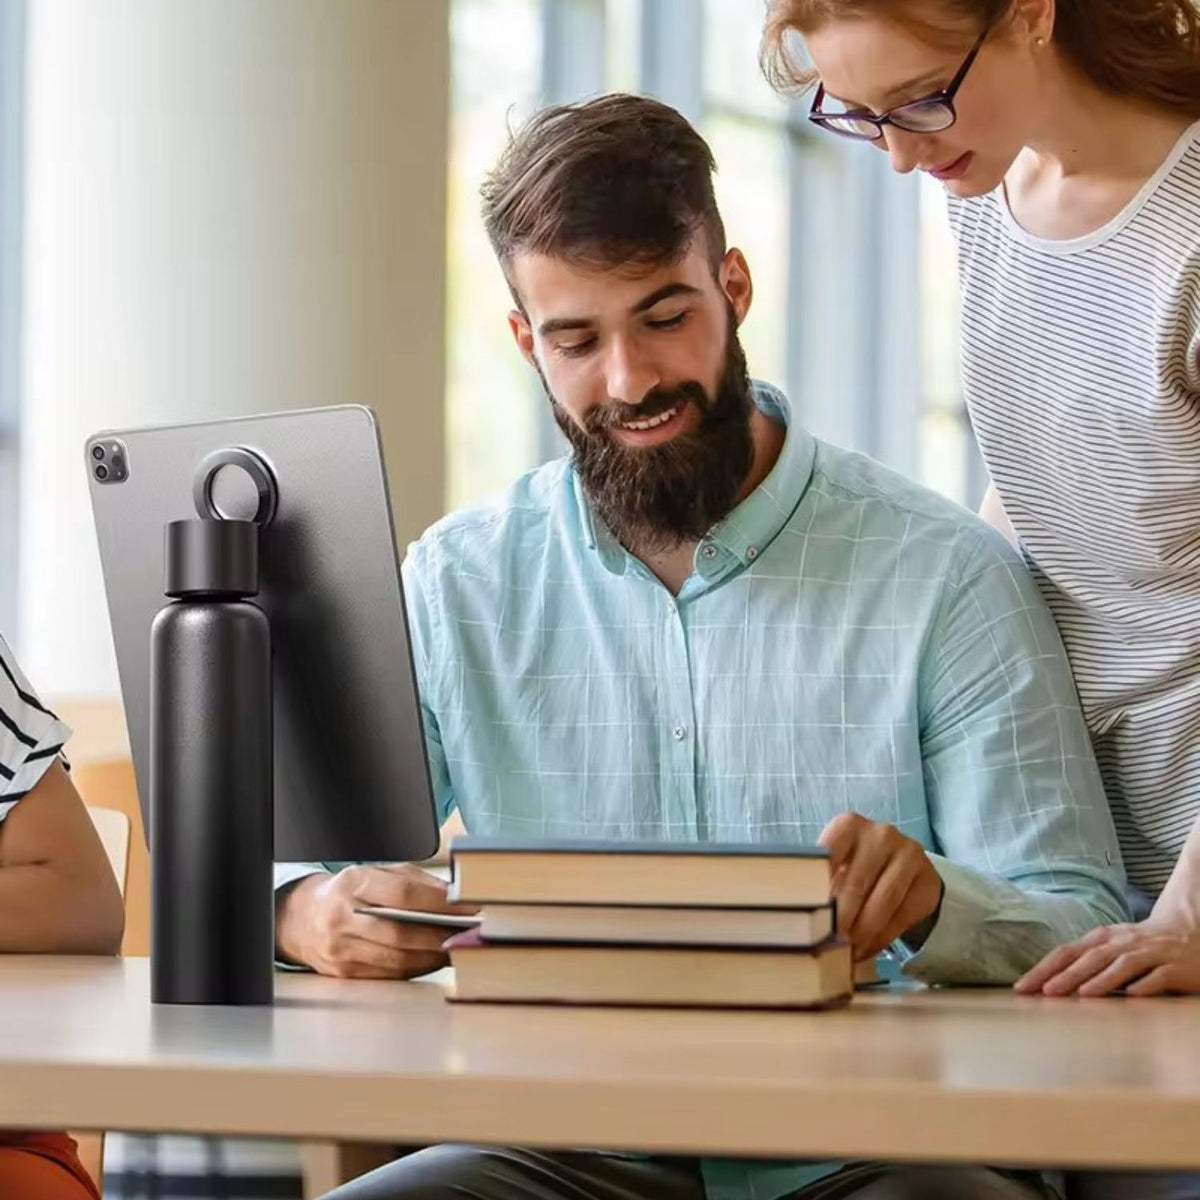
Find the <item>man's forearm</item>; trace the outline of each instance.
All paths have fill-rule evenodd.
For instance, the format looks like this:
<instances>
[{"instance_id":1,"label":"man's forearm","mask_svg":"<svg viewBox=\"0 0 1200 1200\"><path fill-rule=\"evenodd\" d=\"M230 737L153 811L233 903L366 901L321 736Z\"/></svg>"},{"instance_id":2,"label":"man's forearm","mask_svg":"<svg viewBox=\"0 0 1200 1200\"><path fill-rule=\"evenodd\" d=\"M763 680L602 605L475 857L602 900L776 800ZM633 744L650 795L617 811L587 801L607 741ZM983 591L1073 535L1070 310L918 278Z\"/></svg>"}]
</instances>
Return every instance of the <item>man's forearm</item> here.
<instances>
[{"instance_id":1,"label":"man's forearm","mask_svg":"<svg viewBox=\"0 0 1200 1200\"><path fill-rule=\"evenodd\" d=\"M929 983L964 984L1011 984L1055 946L1083 935L1097 926L1130 919L1115 885L1075 868L1071 873L1073 885L1069 890L1063 886L1065 871L1053 880L1054 891L1038 888L1032 880L1023 888L1008 880L930 855L945 885L939 918L918 952L904 964L906 974ZM1046 887L1051 886L1052 872L1045 872Z\"/></svg>"}]
</instances>

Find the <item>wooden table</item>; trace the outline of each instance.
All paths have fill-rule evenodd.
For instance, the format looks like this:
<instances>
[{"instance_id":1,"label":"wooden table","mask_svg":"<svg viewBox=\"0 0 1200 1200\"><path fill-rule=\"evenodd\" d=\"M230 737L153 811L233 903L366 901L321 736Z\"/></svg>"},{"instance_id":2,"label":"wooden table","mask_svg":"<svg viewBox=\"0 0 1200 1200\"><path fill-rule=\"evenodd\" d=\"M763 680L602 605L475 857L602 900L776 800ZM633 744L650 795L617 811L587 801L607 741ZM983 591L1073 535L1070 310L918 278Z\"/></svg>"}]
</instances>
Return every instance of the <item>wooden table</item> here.
<instances>
[{"instance_id":1,"label":"wooden table","mask_svg":"<svg viewBox=\"0 0 1200 1200\"><path fill-rule=\"evenodd\" d=\"M1200 1168L1200 1001L1189 999L1066 1001L1016 997L1005 991L894 991L862 994L845 1010L808 1015L447 1005L444 977L408 984L340 981L299 974L280 975L276 1007L258 1010L151 1006L146 960L0 957L0 1126L61 1127L373 1140L412 1145L451 1140L752 1156L866 1158Z\"/></svg>"}]
</instances>

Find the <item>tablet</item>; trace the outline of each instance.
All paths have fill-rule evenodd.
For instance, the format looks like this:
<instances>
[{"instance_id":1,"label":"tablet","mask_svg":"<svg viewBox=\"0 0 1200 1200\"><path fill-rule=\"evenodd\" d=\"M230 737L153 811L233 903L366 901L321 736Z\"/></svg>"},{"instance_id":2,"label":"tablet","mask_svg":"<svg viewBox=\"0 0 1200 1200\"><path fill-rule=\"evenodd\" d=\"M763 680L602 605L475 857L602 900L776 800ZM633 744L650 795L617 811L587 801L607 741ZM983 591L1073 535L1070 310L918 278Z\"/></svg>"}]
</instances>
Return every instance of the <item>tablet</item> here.
<instances>
[{"instance_id":1,"label":"tablet","mask_svg":"<svg viewBox=\"0 0 1200 1200\"><path fill-rule=\"evenodd\" d=\"M149 830L150 632L155 616L164 605L164 527L168 521L198 517L251 519L260 522L258 604L270 619L273 657L274 831L276 860L412 860L435 853L438 833L379 430L374 413L362 406L340 406L208 422L104 431L86 440L84 454L111 626L143 817Z\"/></svg>"}]
</instances>

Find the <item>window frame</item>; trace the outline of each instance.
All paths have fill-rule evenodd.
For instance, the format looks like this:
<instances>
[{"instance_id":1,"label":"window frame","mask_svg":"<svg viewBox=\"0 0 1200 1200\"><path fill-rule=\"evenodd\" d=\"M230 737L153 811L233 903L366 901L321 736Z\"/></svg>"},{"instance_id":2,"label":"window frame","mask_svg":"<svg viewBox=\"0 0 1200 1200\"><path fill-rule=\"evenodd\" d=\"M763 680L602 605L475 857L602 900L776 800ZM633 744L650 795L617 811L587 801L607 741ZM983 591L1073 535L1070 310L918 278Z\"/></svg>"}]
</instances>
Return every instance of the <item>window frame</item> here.
<instances>
[{"instance_id":1,"label":"window frame","mask_svg":"<svg viewBox=\"0 0 1200 1200\"><path fill-rule=\"evenodd\" d=\"M628 66L611 64L613 11L607 0L540 0L542 39L538 93L540 104L568 103L605 92L615 77L634 71L632 87L675 106L703 132L711 120L779 135L785 163L787 243L784 264L785 311L780 384L786 389L797 419L820 438L866 453L914 479L922 479L926 421L933 398L922 372L922 277L929 268L923 253L921 194L912 179L895 175L886 156L849 140L829 138L809 122L804 99L779 105L778 116L711 92L704 59L710 12L705 0L631 0L622 6L623 51L629 50ZM530 378L528 394L536 412L530 466L563 455L568 448L536 379ZM955 415L963 430L961 475L964 503L977 503L987 479L960 395Z\"/></svg>"}]
</instances>

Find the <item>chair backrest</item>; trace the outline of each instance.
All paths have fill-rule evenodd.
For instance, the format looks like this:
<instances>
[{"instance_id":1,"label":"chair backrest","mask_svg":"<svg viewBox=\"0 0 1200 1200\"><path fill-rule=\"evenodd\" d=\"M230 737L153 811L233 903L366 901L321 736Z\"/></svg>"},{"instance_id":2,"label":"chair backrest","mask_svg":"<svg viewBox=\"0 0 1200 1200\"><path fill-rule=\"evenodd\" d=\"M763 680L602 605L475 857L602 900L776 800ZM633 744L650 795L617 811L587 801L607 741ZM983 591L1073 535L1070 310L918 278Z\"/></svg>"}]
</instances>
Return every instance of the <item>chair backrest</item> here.
<instances>
[{"instance_id":1,"label":"chair backrest","mask_svg":"<svg viewBox=\"0 0 1200 1200\"><path fill-rule=\"evenodd\" d=\"M72 778L89 809L123 892L126 916L122 955L147 957L150 944L150 879L148 850L138 800L121 702L113 698L87 699L60 698L52 701L52 709L75 731L67 749L73 765ZM79 1159L101 1192L103 1187L104 1136L102 1132L72 1132L78 1144ZM110 812L125 820L124 854L119 853L120 839Z\"/></svg>"},{"instance_id":2,"label":"chair backrest","mask_svg":"<svg viewBox=\"0 0 1200 1200\"><path fill-rule=\"evenodd\" d=\"M126 893L128 870L130 831L130 820L125 814L112 808L89 806L87 811L99 836L123 897Z\"/></svg>"},{"instance_id":3,"label":"chair backrest","mask_svg":"<svg viewBox=\"0 0 1200 1200\"><path fill-rule=\"evenodd\" d=\"M113 808L88 806L87 811L99 836L123 897L127 899L127 887L129 870L131 821L126 814ZM94 1182L99 1193L103 1190L104 1133L100 1131L72 1132L76 1141L79 1160Z\"/></svg>"},{"instance_id":4,"label":"chair backrest","mask_svg":"<svg viewBox=\"0 0 1200 1200\"><path fill-rule=\"evenodd\" d=\"M138 799L132 762L128 758L75 764L71 772L76 788L89 808L113 810L127 819L128 827L124 896L126 919L121 954L132 957L147 957L150 949L150 869L149 856Z\"/></svg>"}]
</instances>

